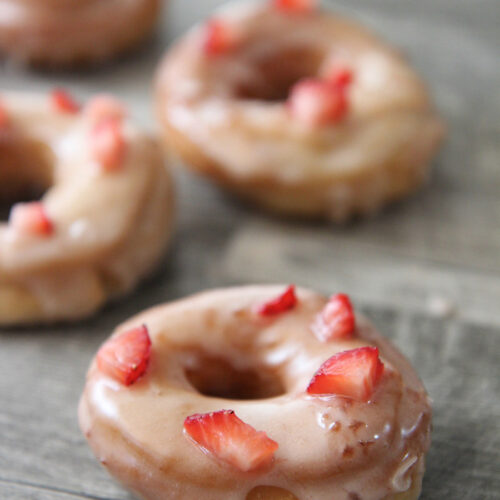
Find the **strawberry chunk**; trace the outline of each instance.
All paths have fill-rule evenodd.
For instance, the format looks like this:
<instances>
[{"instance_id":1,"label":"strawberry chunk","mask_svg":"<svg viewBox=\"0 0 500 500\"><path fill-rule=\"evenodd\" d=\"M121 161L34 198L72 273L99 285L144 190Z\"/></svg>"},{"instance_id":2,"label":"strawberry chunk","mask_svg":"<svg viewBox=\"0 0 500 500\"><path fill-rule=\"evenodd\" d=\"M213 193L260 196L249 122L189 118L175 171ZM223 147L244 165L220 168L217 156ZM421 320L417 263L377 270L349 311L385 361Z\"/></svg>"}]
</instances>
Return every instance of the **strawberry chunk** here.
<instances>
[{"instance_id":1,"label":"strawberry chunk","mask_svg":"<svg viewBox=\"0 0 500 500\"><path fill-rule=\"evenodd\" d=\"M347 339L352 337L355 329L355 317L352 305L348 296L344 294L337 294L332 296L313 324L312 329L317 338L323 342L335 339Z\"/></svg>"},{"instance_id":2,"label":"strawberry chunk","mask_svg":"<svg viewBox=\"0 0 500 500\"><path fill-rule=\"evenodd\" d=\"M145 373L149 364L151 352L151 340L146 326L143 325L123 333L108 340L99 350L97 354L97 366L100 371L126 386L131 385Z\"/></svg>"},{"instance_id":3,"label":"strawberry chunk","mask_svg":"<svg viewBox=\"0 0 500 500\"><path fill-rule=\"evenodd\" d=\"M79 112L80 108L79 104L65 89L57 88L52 91L50 95L51 103L55 110L62 113L75 114Z\"/></svg>"},{"instance_id":4,"label":"strawberry chunk","mask_svg":"<svg viewBox=\"0 0 500 500\"><path fill-rule=\"evenodd\" d=\"M288 100L288 107L291 113L292 117L307 125L312 127L333 124L340 122L346 116L348 109L348 102L344 91L338 87L328 82L315 79L306 79L299 82L293 87Z\"/></svg>"},{"instance_id":5,"label":"strawberry chunk","mask_svg":"<svg viewBox=\"0 0 500 500\"><path fill-rule=\"evenodd\" d=\"M9 122L9 116L7 110L0 100L0 130L5 128L8 126Z\"/></svg>"},{"instance_id":6,"label":"strawberry chunk","mask_svg":"<svg viewBox=\"0 0 500 500\"><path fill-rule=\"evenodd\" d=\"M238 418L233 410L222 410L216 412L201 414L195 414L186 418L184 422L184 433L204 451L229 464L245 472L267 467L271 464L275 452L278 448L278 444L267 436L265 432L258 431Z\"/></svg>"},{"instance_id":7,"label":"strawberry chunk","mask_svg":"<svg viewBox=\"0 0 500 500\"><path fill-rule=\"evenodd\" d=\"M35 236L41 236L46 237L51 235L54 230L54 225L47 215L44 207L41 202L32 202L28 203L19 203L13 206L9 218L9 223L11 227L23 234Z\"/></svg>"},{"instance_id":8,"label":"strawberry chunk","mask_svg":"<svg viewBox=\"0 0 500 500\"><path fill-rule=\"evenodd\" d=\"M333 85L342 89L345 89L350 86L353 81L354 77L353 73L351 69L344 65L339 64L335 64L329 71L326 80Z\"/></svg>"},{"instance_id":9,"label":"strawberry chunk","mask_svg":"<svg viewBox=\"0 0 500 500\"><path fill-rule=\"evenodd\" d=\"M98 123L107 120L114 120L119 121L123 120L126 115L126 110L122 103L111 95L102 94L94 97L88 102L85 108L85 115L92 121Z\"/></svg>"},{"instance_id":10,"label":"strawberry chunk","mask_svg":"<svg viewBox=\"0 0 500 500\"><path fill-rule=\"evenodd\" d=\"M235 33L231 27L227 22L216 19L212 19L206 23L202 45L204 53L210 56L215 56L229 52L236 46L237 40Z\"/></svg>"},{"instance_id":11,"label":"strawberry chunk","mask_svg":"<svg viewBox=\"0 0 500 500\"><path fill-rule=\"evenodd\" d=\"M297 303L297 298L295 292L295 286L290 284L282 294L277 297L266 302L258 307L257 311L260 315L265 316L271 316L280 314L294 308Z\"/></svg>"},{"instance_id":12,"label":"strawberry chunk","mask_svg":"<svg viewBox=\"0 0 500 500\"><path fill-rule=\"evenodd\" d=\"M317 4L317 0L274 0L273 3L276 8L284 12L290 13L294 13L303 14L313 12L316 8Z\"/></svg>"},{"instance_id":13,"label":"strawberry chunk","mask_svg":"<svg viewBox=\"0 0 500 500\"><path fill-rule=\"evenodd\" d=\"M365 402L370 399L384 371L384 366L379 357L378 347L361 347L336 354L323 363L312 379L307 389L307 393L313 395L337 395Z\"/></svg>"},{"instance_id":14,"label":"strawberry chunk","mask_svg":"<svg viewBox=\"0 0 500 500\"><path fill-rule=\"evenodd\" d=\"M106 171L113 171L117 170L122 166L126 150L126 144L122 130L121 123L116 120L106 120L97 124L93 129L91 133L91 139L90 146L93 159Z\"/></svg>"}]
</instances>

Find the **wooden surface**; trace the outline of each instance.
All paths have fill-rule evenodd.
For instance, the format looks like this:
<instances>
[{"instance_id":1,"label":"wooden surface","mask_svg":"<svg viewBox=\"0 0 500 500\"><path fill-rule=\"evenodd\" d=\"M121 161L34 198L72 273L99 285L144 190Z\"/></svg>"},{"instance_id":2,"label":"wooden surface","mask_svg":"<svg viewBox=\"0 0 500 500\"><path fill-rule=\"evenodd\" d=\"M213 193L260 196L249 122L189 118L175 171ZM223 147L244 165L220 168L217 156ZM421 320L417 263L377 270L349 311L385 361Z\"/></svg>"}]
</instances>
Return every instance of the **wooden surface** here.
<instances>
[{"instance_id":1,"label":"wooden surface","mask_svg":"<svg viewBox=\"0 0 500 500\"><path fill-rule=\"evenodd\" d=\"M317 224L299 224L273 219L235 203L202 180L183 174L179 175L179 214L176 240L160 271L134 294L86 322L61 327L0 332L0 500L39 499L69 500L77 498L122 500L131 498L102 470L89 451L77 427L76 409L88 362L98 346L117 323L148 306L209 287L248 282L296 282L328 292L343 290L353 295L356 303L414 362L434 401L434 429L422 499L500 499L500 30L500 4L499 0L345 0L335 4L338 10L358 17L406 51L432 87L438 105L449 126L449 140L435 163L435 173L429 186L416 196L367 221L340 228ZM129 102L136 116L151 128L150 79L157 60L166 44L220 2L213 1L177 1L169 10L157 37L144 50L121 62L96 72L73 74L30 73L7 64L0 67L0 87L45 90L62 83L83 98L97 91L113 91Z\"/></svg>"}]
</instances>

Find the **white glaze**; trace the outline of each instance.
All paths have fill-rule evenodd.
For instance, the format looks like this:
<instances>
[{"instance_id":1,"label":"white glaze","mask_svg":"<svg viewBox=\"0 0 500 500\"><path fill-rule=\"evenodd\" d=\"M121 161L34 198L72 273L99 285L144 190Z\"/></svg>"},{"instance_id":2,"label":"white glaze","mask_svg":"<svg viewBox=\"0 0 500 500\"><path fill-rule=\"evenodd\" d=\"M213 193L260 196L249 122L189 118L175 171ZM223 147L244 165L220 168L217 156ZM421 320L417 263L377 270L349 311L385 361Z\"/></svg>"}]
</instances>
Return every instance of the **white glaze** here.
<instances>
[{"instance_id":1,"label":"white glaze","mask_svg":"<svg viewBox=\"0 0 500 500\"><path fill-rule=\"evenodd\" d=\"M274 485L288 490L301 500L345 500L353 492L364 500L377 500L409 488L416 461L421 464L429 445L430 406L424 388L406 359L364 319L359 317L355 339L325 343L318 341L309 328L316 315L326 303L326 298L305 289L298 289L299 304L294 310L270 319L259 318L255 313L255 305L280 293L284 287L268 286L216 290L152 309L128 321L117 329L117 333L140 324L147 324L152 340L152 359L146 375L130 388L120 386L97 370L94 362L90 368L79 412L81 426L96 454L116 477L147 500L164 500L211 499L243 500L251 489L260 485ZM257 429L264 431L280 445L271 471L244 474L202 453L182 435L183 421L188 415L231 408L242 419ZM185 376L186 349L224 358L240 369L264 364L282 379L286 391L283 395L264 400L230 400L203 396L195 391ZM380 384L369 403L353 402L340 397L316 398L306 396L304 392L313 374L325 360L337 352L368 344L378 345L386 368Z\"/></svg>"}]
</instances>

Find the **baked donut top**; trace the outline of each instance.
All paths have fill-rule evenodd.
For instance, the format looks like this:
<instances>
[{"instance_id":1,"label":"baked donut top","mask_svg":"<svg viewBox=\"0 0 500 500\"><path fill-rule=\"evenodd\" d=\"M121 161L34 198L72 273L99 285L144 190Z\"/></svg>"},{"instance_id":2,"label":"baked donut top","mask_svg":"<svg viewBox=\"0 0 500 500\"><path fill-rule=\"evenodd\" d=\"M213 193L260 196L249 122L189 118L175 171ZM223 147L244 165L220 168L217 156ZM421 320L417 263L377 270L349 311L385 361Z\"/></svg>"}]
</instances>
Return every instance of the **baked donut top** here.
<instances>
[{"instance_id":1,"label":"baked donut top","mask_svg":"<svg viewBox=\"0 0 500 500\"><path fill-rule=\"evenodd\" d=\"M101 0L1 0L0 5L4 5L5 13L6 14L15 12L15 6L24 6L41 10L50 9L57 9L63 11L71 9L86 9L100 3L110 4L117 3L116 0L105 0L104 2ZM8 5L11 5L10 11Z\"/></svg>"},{"instance_id":2,"label":"baked donut top","mask_svg":"<svg viewBox=\"0 0 500 500\"><path fill-rule=\"evenodd\" d=\"M13 205L9 222L0 222L0 274L6 275L45 269L55 264L64 265L99 257L111 251L125 239L131 225L135 222L158 168L163 168L159 146L127 118L125 108L111 97L101 96L92 99L83 108L65 91L57 90L47 95L0 93L0 156L2 167L0 174L0 201L15 202L37 191L45 191L39 202Z\"/></svg>"},{"instance_id":3,"label":"baked donut top","mask_svg":"<svg viewBox=\"0 0 500 500\"><path fill-rule=\"evenodd\" d=\"M355 316L347 296L338 295L328 299L309 290L267 286L255 286L212 291L146 311L119 327L114 337L103 346L89 372L84 397L91 409L87 417L93 420L92 425L117 428L133 449L139 473L147 475L154 469L168 470L169 477L178 482L189 499L189 483L219 489L222 498L241 499L253 488L262 485L281 487L302 499L328 500L347 497L349 491L364 499L379 499L390 493L408 490L417 463L429 446L430 405L425 390L408 361L362 317ZM237 434L234 454L219 443L227 433ZM257 440L260 454L248 449L248 442ZM340 358L341 371L332 377Z\"/></svg>"},{"instance_id":4,"label":"baked donut top","mask_svg":"<svg viewBox=\"0 0 500 500\"><path fill-rule=\"evenodd\" d=\"M421 80L397 52L358 24L319 9L303 12L289 12L275 5L281 2L236 2L224 7L205 23L195 27L170 50L159 69L156 86L160 105L159 116L203 149L206 156L224 165L236 178L261 180L277 179L290 183L319 182L323 179L351 173L355 175L395 154L394 149L415 125L416 120L434 116L430 99Z\"/></svg>"}]
</instances>

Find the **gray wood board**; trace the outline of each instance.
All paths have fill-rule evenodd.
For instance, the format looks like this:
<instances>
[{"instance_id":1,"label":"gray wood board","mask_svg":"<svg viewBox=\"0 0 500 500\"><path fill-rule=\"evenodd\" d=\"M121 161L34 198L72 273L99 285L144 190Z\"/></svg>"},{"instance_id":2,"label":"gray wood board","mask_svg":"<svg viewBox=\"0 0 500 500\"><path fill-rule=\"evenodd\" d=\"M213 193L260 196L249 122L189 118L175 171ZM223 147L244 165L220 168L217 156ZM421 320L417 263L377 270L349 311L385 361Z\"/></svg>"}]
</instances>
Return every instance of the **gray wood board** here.
<instances>
[{"instance_id":1,"label":"gray wood board","mask_svg":"<svg viewBox=\"0 0 500 500\"><path fill-rule=\"evenodd\" d=\"M109 477L92 456L77 427L76 408L89 360L117 323L148 306L210 287L249 282L296 282L328 292L342 289L353 295L356 303L414 362L434 401L434 428L422 499L500 499L500 314L500 52L499 0L344 0L333 5L340 11L357 17L405 50L432 87L438 107L449 125L449 139L435 163L433 179L423 191L372 219L340 228L319 224L294 223L271 218L236 203L202 180L188 174L178 173L179 196L178 228L175 241L158 273L131 295L86 322L58 327L0 332L0 498L5 500L90 498L121 500L132 498ZM34 73L6 64L0 67L0 89L48 90L55 85L65 85L82 98L98 91L114 92L129 103L134 114L148 127L154 128L151 109L151 74L165 46L194 22L208 14L220 1L173 2L155 39L138 53L109 67L88 73L66 74Z\"/></svg>"}]
</instances>

